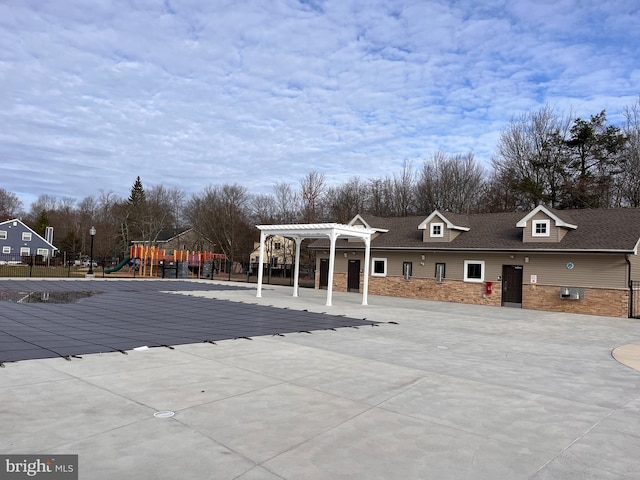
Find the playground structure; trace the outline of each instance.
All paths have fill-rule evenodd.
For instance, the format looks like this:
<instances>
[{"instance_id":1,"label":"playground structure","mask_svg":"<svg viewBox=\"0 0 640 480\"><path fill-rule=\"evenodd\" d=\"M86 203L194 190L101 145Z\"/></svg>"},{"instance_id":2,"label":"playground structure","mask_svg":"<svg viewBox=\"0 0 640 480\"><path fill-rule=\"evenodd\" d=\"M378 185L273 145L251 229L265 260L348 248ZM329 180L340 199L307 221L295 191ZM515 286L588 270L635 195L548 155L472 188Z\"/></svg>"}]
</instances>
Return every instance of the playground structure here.
<instances>
[{"instance_id":1,"label":"playground structure","mask_svg":"<svg viewBox=\"0 0 640 480\"><path fill-rule=\"evenodd\" d=\"M149 277L161 277L186 278L190 277L203 278L213 278L214 273L225 272L229 269L227 258L224 254L218 254L211 252L206 252L182 250L173 250L170 254L165 250L155 246L132 245L128 255L117 265L111 268L107 268L104 272L108 274L118 271L127 266L134 276Z\"/></svg>"}]
</instances>

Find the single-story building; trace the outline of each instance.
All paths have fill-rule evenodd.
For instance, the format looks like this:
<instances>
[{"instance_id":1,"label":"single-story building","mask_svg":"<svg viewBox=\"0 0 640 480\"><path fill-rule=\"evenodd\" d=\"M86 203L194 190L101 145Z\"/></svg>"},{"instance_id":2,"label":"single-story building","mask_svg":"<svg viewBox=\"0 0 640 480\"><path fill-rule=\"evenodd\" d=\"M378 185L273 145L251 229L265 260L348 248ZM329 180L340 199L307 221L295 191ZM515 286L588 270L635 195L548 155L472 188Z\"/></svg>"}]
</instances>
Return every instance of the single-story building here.
<instances>
[{"instance_id":1,"label":"single-story building","mask_svg":"<svg viewBox=\"0 0 640 480\"><path fill-rule=\"evenodd\" d=\"M18 219L12 219L0 223L0 261L8 263L20 263L24 257L31 257L35 256L44 261L53 257L58 249L51 242L46 240L32 229ZM52 236L52 227L46 227L51 229L48 235Z\"/></svg>"},{"instance_id":2,"label":"single-story building","mask_svg":"<svg viewBox=\"0 0 640 480\"><path fill-rule=\"evenodd\" d=\"M640 239L640 208L576 210L558 210L539 205L533 211L461 215L443 211L435 211L426 217L404 217L384 218L358 214L348 225L374 231L370 241L370 257L368 291L373 294L498 306L625 317L640 316L640 260L638 254ZM332 290L360 292L363 284L365 245L361 238L351 237L336 239ZM316 252L316 288L327 288L329 279L329 241L321 237L309 247Z\"/></svg>"}]
</instances>

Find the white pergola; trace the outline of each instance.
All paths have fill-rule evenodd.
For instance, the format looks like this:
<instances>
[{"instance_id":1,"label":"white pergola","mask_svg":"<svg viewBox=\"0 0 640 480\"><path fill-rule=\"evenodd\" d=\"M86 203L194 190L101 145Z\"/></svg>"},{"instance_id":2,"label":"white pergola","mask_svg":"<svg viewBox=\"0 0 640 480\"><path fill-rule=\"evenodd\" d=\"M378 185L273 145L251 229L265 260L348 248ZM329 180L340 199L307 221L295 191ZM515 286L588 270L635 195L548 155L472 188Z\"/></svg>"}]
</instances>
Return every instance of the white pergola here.
<instances>
[{"instance_id":1,"label":"white pergola","mask_svg":"<svg viewBox=\"0 0 640 480\"><path fill-rule=\"evenodd\" d=\"M362 239L365 244L364 279L362 305L367 305L371 235L376 231L368 228L334 223L325 223L323 224L300 224L278 225L258 225L257 227L260 231L260 248L258 274L257 297L262 297L263 264L265 242L269 236L277 235L293 239L296 245L293 297L298 297L299 282L298 280L299 272L300 246L303 239L328 237L330 241L330 251L326 306L332 306L332 296L336 241L339 237L358 238Z\"/></svg>"}]
</instances>

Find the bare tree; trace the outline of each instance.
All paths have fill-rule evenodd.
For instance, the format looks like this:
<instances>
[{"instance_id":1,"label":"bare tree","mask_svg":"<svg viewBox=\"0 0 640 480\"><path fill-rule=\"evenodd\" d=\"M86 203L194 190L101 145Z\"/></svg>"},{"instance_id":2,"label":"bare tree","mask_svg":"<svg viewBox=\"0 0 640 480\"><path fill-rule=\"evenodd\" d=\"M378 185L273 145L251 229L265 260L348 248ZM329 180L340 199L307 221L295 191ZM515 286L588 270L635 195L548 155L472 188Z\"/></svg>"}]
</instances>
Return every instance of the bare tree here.
<instances>
[{"instance_id":1,"label":"bare tree","mask_svg":"<svg viewBox=\"0 0 640 480\"><path fill-rule=\"evenodd\" d=\"M481 190L478 196L478 213L509 212L516 211L522 208L519 195L512 190L510 186L511 177L503 171L493 171L489 179L485 181Z\"/></svg>"},{"instance_id":2,"label":"bare tree","mask_svg":"<svg viewBox=\"0 0 640 480\"><path fill-rule=\"evenodd\" d=\"M565 139L569 133L572 120L572 115L565 116L556 114L548 105L535 112L527 113L512 121L507 129L502 132L492 164L496 177L508 182L508 186L519 198L519 206L525 209L532 208L541 203L554 207L561 202L561 190L566 178L566 168L569 160L567 155Z\"/></svg>"},{"instance_id":3,"label":"bare tree","mask_svg":"<svg viewBox=\"0 0 640 480\"><path fill-rule=\"evenodd\" d=\"M392 180L388 178L382 179L370 179L368 184L369 198L366 210L368 214L381 217L393 216L392 204L393 190L393 185Z\"/></svg>"},{"instance_id":4,"label":"bare tree","mask_svg":"<svg viewBox=\"0 0 640 480\"><path fill-rule=\"evenodd\" d=\"M183 211L185 206L186 194L184 190L178 187L172 187L165 190L169 206L171 210L171 219L172 223L171 227L176 234L177 232L185 226L183 219Z\"/></svg>"},{"instance_id":5,"label":"bare tree","mask_svg":"<svg viewBox=\"0 0 640 480\"><path fill-rule=\"evenodd\" d=\"M469 213L478 209L478 201L484 185L484 168L476 161L472 152L464 155L458 154L450 156L442 152L436 152L430 161L425 162L417 183L416 194L418 209L421 214L428 214L436 209L453 211L459 213Z\"/></svg>"},{"instance_id":6,"label":"bare tree","mask_svg":"<svg viewBox=\"0 0 640 480\"><path fill-rule=\"evenodd\" d=\"M624 114L626 121L622 129L626 142L621 158L621 171L619 179L620 199L620 206L640 207L640 96L633 106L625 108Z\"/></svg>"},{"instance_id":7,"label":"bare tree","mask_svg":"<svg viewBox=\"0 0 640 480\"><path fill-rule=\"evenodd\" d=\"M303 213L303 220L307 223L313 223L317 221L319 216L318 213L321 204L322 198L325 193L325 176L322 172L312 171L306 175L301 182L301 193Z\"/></svg>"},{"instance_id":8,"label":"bare tree","mask_svg":"<svg viewBox=\"0 0 640 480\"><path fill-rule=\"evenodd\" d=\"M326 197L328 210L332 221L340 223L346 223L359 213L365 213L365 209L369 194L368 187L362 180L357 177L352 177L348 182L342 185L328 189Z\"/></svg>"},{"instance_id":9,"label":"bare tree","mask_svg":"<svg viewBox=\"0 0 640 480\"><path fill-rule=\"evenodd\" d=\"M284 183L276 183L274 186L274 197L276 213L275 218L276 223L285 224L297 223L302 221L302 217L300 201L300 197L290 184Z\"/></svg>"},{"instance_id":10,"label":"bare tree","mask_svg":"<svg viewBox=\"0 0 640 480\"><path fill-rule=\"evenodd\" d=\"M394 174L392 182L391 201L391 205L392 215L404 217L415 214L415 182L416 176L411 160L405 160L401 171L399 175Z\"/></svg>"},{"instance_id":11,"label":"bare tree","mask_svg":"<svg viewBox=\"0 0 640 480\"><path fill-rule=\"evenodd\" d=\"M37 201L32 202L29 214L29 217L32 222L44 211L45 212L55 211L57 209L59 202L58 198L56 196L47 194L40 194L36 200Z\"/></svg>"},{"instance_id":12,"label":"bare tree","mask_svg":"<svg viewBox=\"0 0 640 480\"><path fill-rule=\"evenodd\" d=\"M17 196L17 195L2 188L0 188L0 221L21 217L24 214L23 209L23 205L21 201Z\"/></svg>"},{"instance_id":13,"label":"bare tree","mask_svg":"<svg viewBox=\"0 0 640 480\"><path fill-rule=\"evenodd\" d=\"M252 220L258 224L272 224L276 223L277 214L275 198L271 195L267 194L257 194L252 197L250 201L251 206Z\"/></svg>"},{"instance_id":14,"label":"bare tree","mask_svg":"<svg viewBox=\"0 0 640 480\"><path fill-rule=\"evenodd\" d=\"M231 261L246 261L253 248L253 241L256 236L256 231L249 221L248 196L246 188L235 184L231 185L227 184L220 186L209 186L199 195L194 195L185 209L187 217L195 228L208 238L214 240L217 246L227 257Z\"/></svg>"},{"instance_id":15,"label":"bare tree","mask_svg":"<svg viewBox=\"0 0 640 480\"><path fill-rule=\"evenodd\" d=\"M174 209L172 193L162 185L158 185L153 187L146 192L146 196L139 225L142 235L141 239L152 244L156 243L161 233L167 230L173 230L176 224L174 217ZM175 234L175 231L170 232Z\"/></svg>"}]
</instances>

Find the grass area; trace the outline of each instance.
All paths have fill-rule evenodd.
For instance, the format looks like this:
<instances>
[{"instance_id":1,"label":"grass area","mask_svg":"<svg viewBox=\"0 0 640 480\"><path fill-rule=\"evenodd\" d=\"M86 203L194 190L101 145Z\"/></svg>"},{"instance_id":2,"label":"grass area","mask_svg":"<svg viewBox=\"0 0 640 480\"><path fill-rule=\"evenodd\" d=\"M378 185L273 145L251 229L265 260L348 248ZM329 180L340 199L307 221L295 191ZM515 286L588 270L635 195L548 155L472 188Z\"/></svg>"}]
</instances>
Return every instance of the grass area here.
<instances>
[{"instance_id":1,"label":"grass area","mask_svg":"<svg viewBox=\"0 0 640 480\"><path fill-rule=\"evenodd\" d=\"M49 277L56 278L81 278L86 276L87 268L68 267L58 266L60 267L44 266L32 266L25 264L18 264L16 265L0 265L0 277L11 278L24 278L28 277L41 278L45 278ZM97 276L98 272L95 268L94 272Z\"/></svg>"}]
</instances>

